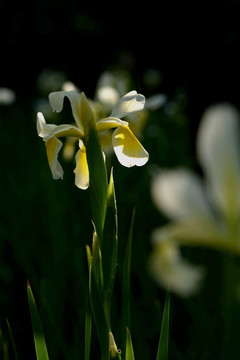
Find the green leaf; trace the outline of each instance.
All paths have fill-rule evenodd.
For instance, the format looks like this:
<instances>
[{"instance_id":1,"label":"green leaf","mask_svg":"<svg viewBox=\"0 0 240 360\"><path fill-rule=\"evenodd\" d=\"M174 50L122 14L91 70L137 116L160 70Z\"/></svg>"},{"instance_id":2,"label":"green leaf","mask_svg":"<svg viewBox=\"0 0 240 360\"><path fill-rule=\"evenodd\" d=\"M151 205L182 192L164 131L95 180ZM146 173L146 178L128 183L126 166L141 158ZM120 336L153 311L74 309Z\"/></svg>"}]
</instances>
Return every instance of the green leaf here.
<instances>
[{"instance_id":1,"label":"green leaf","mask_svg":"<svg viewBox=\"0 0 240 360\"><path fill-rule=\"evenodd\" d=\"M132 360L136 359L134 357L134 353L131 337L131 335L128 328L126 328L126 351L125 360Z\"/></svg>"},{"instance_id":2,"label":"green leaf","mask_svg":"<svg viewBox=\"0 0 240 360\"><path fill-rule=\"evenodd\" d=\"M85 319L85 355L84 359L87 360L89 360L90 356L91 341L92 325L92 317L91 306L89 297L88 296L87 303Z\"/></svg>"},{"instance_id":3,"label":"green leaf","mask_svg":"<svg viewBox=\"0 0 240 360\"><path fill-rule=\"evenodd\" d=\"M166 298L163 315L162 321L161 330L158 348L157 356L156 360L167 360L168 356L168 351L169 331L169 324L170 304L170 295L168 291Z\"/></svg>"},{"instance_id":4,"label":"green leaf","mask_svg":"<svg viewBox=\"0 0 240 360\"><path fill-rule=\"evenodd\" d=\"M117 260L118 240L117 217L117 211L115 193L113 175L113 169L111 172L109 184L108 188L107 207L104 227L102 249L102 265L103 271L104 293L104 306L109 328L110 328L110 317L111 301L112 295L116 272Z\"/></svg>"},{"instance_id":5,"label":"green leaf","mask_svg":"<svg viewBox=\"0 0 240 360\"><path fill-rule=\"evenodd\" d=\"M135 219L135 214L136 212L134 207L133 211L130 225L125 254L123 266L122 283L122 339L123 349L125 349L125 345L126 335L125 336L126 326L129 330L130 328L130 284L131 262L132 247L133 237L133 230Z\"/></svg>"},{"instance_id":6,"label":"green leaf","mask_svg":"<svg viewBox=\"0 0 240 360\"><path fill-rule=\"evenodd\" d=\"M91 126L89 130L89 134L88 138L86 142L87 160L89 169L90 185L90 196L93 220L100 243L100 247L101 246L103 234L103 230L106 210L107 198L107 177L106 168L101 147L98 135L95 126Z\"/></svg>"},{"instance_id":7,"label":"green leaf","mask_svg":"<svg viewBox=\"0 0 240 360\"><path fill-rule=\"evenodd\" d=\"M102 255L98 239L97 233L94 231L93 235L92 248L92 270L94 273L95 277L99 290L100 294L102 294L103 290L103 279L102 260Z\"/></svg>"},{"instance_id":8,"label":"green leaf","mask_svg":"<svg viewBox=\"0 0 240 360\"><path fill-rule=\"evenodd\" d=\"M92 327L92 314L91 307L90 296L88 296L87 301L86 311L85 320L85 351L84 360L89 360L90 356L91 341ZM90 275L92 263L91 252L89 245L86 245L87 262L88 264L89 273Z\"/></svg>"},{"instance_id":9,"label":"green leaf","mask_svg":"<svg viewBox=\"0 0 240 360\"><path fill-rule=\"evenodd\" d=\"M43 330L40 318L38 312L34 297L30 286L28 282L27 289L28 299L29 303L30 311L32 322L33 332L35 345L37 360L49 360L47 348L46 344Z\"/></svg>"},{"instance_id":10,"label":"green leaf","mask_svg":"<svg viewBox=\"0 0 240 360\"><path fill-rule=\"evenodd\" d=\"M8 319L6 319L8 329L11 342L12 346L15 359L15 360L19 360L19 358L17 350L14 339L12 332L11 327L9 323Z\"/></svg>"},{"instance_id":11,"label":"green leaf","mask_svg":"<svg viewBox=\"0 0 240 360\"><path fill-rule=\"evenodd\" d=\"M109 360L109 330L107 322L105 315L102 299L97 282L96 280L94 271L92 271L92 266L90 269L89 287L91 304L91 305L98 336L101 351L102 357L103 360Z\"/></svg>"}]
</instances>

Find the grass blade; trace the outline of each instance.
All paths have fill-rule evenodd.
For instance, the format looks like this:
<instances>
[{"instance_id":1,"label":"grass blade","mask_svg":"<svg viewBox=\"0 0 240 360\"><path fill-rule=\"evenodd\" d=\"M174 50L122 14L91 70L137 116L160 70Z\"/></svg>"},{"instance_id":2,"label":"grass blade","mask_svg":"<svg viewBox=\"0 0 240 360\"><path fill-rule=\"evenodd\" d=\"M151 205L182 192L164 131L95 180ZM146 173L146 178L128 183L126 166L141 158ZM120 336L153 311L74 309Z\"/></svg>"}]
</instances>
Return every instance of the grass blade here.
<instances>
[{"instance_id":1,"label":"grass blade","mask_svg":"<svg viewBox=\"0 0 240 360\"><path fill-rule=\"evenodd\" d=\"M88 296L87 301L86 311L85 320L85 351L84 360L89 360L90 356L91 341L92 327L92 314L91 307L90 296ZM87 260L88 265L89 273L90 274L92 263L91 254L91 250L89 246L87 244L86 248Z\"/></svg>"},{"instance_id":2,"label":"grass blade","mask_svg":"<svg viewBox=\"0 0 240 360\"><path fill-rule=\"evenodd\" d=\"M129 330L131 328L130 313L130 284L131 262L132 247L133 237L133 230L135 219L135 207L133 210L128 237L125 254L123 266L122 283L122 343L123 349L125 349L126 333L126 326ZM124 355L123 353L123 357L124 359Z\"/></svg>"},{"instance_id":3,"label":"grass blade","mask_svg":"<svg viewBox=\"0 0 240 360\"><path fill-rule=\"evenodd\" d=\"M89 169L90 183L90 196L93 220L100 243L100 247L101 246L105 216L107 199L107 177L106 168L101 147L96 129L93 125L89 131L89 136L86 144L87 156L87 160Z\"/></svg>"},{"instance_id":4,"label":"grass blade","mask_svg":"<svg viewBox=\"0 0 240 360\"><path fill-rule=\"evenodd\" d=\"M46 344L43 330L40 318L38 312L34 297L29 283L28 282L27 289L28 299L29 303L30 311L32 322L33 332L35 345L37 360L49 360L47 348Z\"/></svg>"},{"instance_id":5,"label":"grass blade","mask_svg":"<svg viewBox=\"0 0 240 360\"><path fill-rule=\"evenodd\" d=\"M103 360L109 360L109 331L107 321L105 315L102 299L94 272L91 265L90 271L89 282L89 286L91 305L94 318L94 320L97 331L99 341L102 357Z\"/></svg>"},{"instance_id":6,"label":"grass blade","mask_svg":"<svg viewBox=\"0 0 240 360\"><path fill-rule=\"evenodd\" d=\"M14 339L12 332L11 327L9 323L8 319L6 319L8 329L11 342L13 350L15 360L19 360L19 358L17 350Z\"/></svg>"},{"instance_id":7,"label":"grass blade","mask_svg":"<svg viewBox=\"0 0 240 360\"><path fill-rule=\"evenodd\" d=\"M88 296L87 303L86 313L85 320L85 353L84 360L89 360L90 356L91 341L92 325L92 317L91 306L89 297Z\"/></svg>"},{"instance_id":8,"label":"grass blade","mask_svg":"<svg viewBox=\"0 0 240 360\"><path fill-rule=\"evenodd\" d=\"M132 343L131 336L130 332L128 328L126 328L126 351L125 360L133 360L135 359L134 354L133 346Z\"/></svg>"},{"instance_id":9,"label":"grass blade","mask_svg":"<svg viewBox=\"0 0 240 360\"><path fill-rule=\"evenodd\" d=\"M104 289L103 299L105 312L108 323L110 329L110 315L111 301L112 295L116 272L117 260L118 240L117 217L117 211L115 193L113 175L113 170L111 173L108 190L107 207L104 227L102 249L102 262Z\"/></svg>"},{"instance_id":10,"label":"grass blade","mask_svg":"<svg viewBox=\"0 0 240 360\"><path fill-rule=\"evenodd\" d=\"M168 351L169 331L169 324L170 304L170 295L168 291L166 298L163 314L161 329L160 337L159 342L157 356L156 360L167 360L168 356Z\"/></svg>"}]
</instances>

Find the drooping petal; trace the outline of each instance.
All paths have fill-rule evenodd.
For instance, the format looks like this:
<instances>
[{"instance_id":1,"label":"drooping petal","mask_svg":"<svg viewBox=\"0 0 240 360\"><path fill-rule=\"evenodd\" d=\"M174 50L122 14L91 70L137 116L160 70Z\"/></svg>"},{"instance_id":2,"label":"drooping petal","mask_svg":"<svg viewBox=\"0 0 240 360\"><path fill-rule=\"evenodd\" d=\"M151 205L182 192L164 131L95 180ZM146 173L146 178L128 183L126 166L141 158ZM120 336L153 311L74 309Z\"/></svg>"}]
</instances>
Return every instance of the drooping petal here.
<instances>
[{"instance_id":1,"label":"drooping petal","mask_svg":"<svg viewBox=\"0 0 240 360\"><path fill-rule=\"evenodd\" d=\"M211 210L208 203L202 182L200 180L194 173L184 169L180 169L176 170L162 170L153 180L151 188L152 196L153 200L161 211L171 218L196 217L200 216L211 217Z\"/></svg>"},{"instance_id":2,"label":"drooping petal","mask_svg":"<svg viewBox=\"0 0 240 360\"><path fill-rule=\"evenodd\" d=\"M204 275L202 267L193 265L184 260L181 255L178 246L170 240L166 241L155 247L149 259L149 269L151 274L158 284L166 289L174 292L182 296L190 296L194 294L199 288L202 279Z\"/></svg>"},{"instance_id":3,"label":"drooping petal","mask_svg":"<svg viewBox=\"0 0 240 360\"><path fill-rule=\"evenodd\" d=\"M239 220L240 210L240 157L239 134L239 123L240 119L238 111L231 104L221 104L208 108L205 112L201 121L197 141L197 148L199 159L204 170L210 186L211 194L216 204L225 215L226 217L231 218L235 221Z\"/></svg>"},{"instance_id":4,"label":"drooping petal","mask_svg":"<svg viewBox=\"0 0 240 360\"><path fill-rule=\"evenodd\" d=\"M81 132L83 132L83 126L81 122L80 106L81 98L81 94L75 91L59 91L57 92L53 92L49 94L49 101L53 111L57 112L57 113L62 111L63 107L64 99L66 97L68 98L71 104L72 111L75 121Z\"/></svg>"},{"instance_id":5,"label":"drooping petal","mask_svg":"<svg viewBox=\"0 0 240 360\"><path fill-rule=\"evenodd\" d=\"M125 126L120 126L115 130L114 130L112 138L113 146L116 155L119 161L123 166L127 167L131 167L135 165L138 166L143 166L148 161L149 157L148 153L141 144L129 128Z\"/></svg>"},{"instance_id":6,"label":"drooping petal","mask_svg":"<svg viewBox=\"0 0 240 360\"><path fill-rule=\"evenodd\" d=\"M116 128L119 126L128 126L128 122L127 122L115 117L108 117L101 120L96 123L96 128L98 133L115 128Z\"/></svg>"},{"instance_id":7,"label":"drooping petal","mask_svg":"<svg viewBox=\"0 0 240 360\"><path fill-rule=\"evenodd\" d=\"M63 145L61 141L58 139L54 137L53 137L46 141L46 149L48 161L52 173L53 179L56 179L63 178L63 170L58 160L58 154L61 149L62 145Z\"/></svg>"},{"instance_id":8,"label":"drooping petal","mask_svg":"<svg viewBox=\"0 0 240 360\"><path fill-rule=\"evenodd\" d=\"M89 186L89 172L87 160L86 149L82 141L80 139L79 144L80 148L76 154L75 158L76 162L76 168L74 169L75 177L75 185L79 188L84 190L88 188Z\"/></svg>"},{"instance_id":9,"label":"drooping petal","mask_svg":"<svg viewBox=\"0 0 240 360\"><path fill-rule=\"evenodd\" d=\"M39 136L43 138L47 137L52 130L57 127L57 125L51 124L46 124L46 122L44 116L41 112L38 112L37 115L37 131Z\"/></svg>"},{"instance_id":10,"label":"drooping petal","mask_svg":"<svg viewBox=\"0 0 240 360\"><path fill-rule=\"evenodd\" d=\"M168 239L173 239L178 245L191 246L197 246L208 247L214 249L236 253L240 253L240 244L236 241L230 241L233 239L229 235L228 227L223 223L214 221L211 217L207 218L195 217L189 217L182 219L176 220L154 231L152 237L153 243L156 245L160 244Z\"/></svg>"},{"instance_id":11,"label":"drooping petal","mask_svg":"<svg viewBox=\"0 0 240 360\"><path fill-rule=\"evenodd\" d=\"M135 91L132 91L121 97L114 107L112 112L111 115L113 117L121 118L133 112L142 110L144 108L145 102L145 98L143 95L139 94Z\"/></svg>"},{"instance_id":12,"label":"drooping petal","mask_svg":"<svg viewBox=\"0 0 240 360\"><path fill-rule=\"evenodd\" d=\"M55 126L49 131L43 139L45 141L46 141L53 137L58 137L56 138L63 137L78 137L76 138L81 139L83 138L83 134L80 131L78 127L66 124L61 124L63 125Z\"/></svg>"}]
</instances>

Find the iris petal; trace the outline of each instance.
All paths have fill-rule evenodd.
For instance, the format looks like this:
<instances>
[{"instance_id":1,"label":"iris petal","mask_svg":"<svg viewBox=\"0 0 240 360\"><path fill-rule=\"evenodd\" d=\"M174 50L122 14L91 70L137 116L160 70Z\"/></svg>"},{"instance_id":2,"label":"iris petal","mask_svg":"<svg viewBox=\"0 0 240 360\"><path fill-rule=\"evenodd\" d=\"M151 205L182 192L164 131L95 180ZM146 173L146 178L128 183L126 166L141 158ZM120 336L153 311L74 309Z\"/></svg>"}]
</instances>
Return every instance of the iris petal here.
<instances>
[{"instance_id":1,"label":"iris petal","mask_svg":"<svg viewBox=\"0 0 240 360\"><path fill-rule=\"evenodd\" d=\"M133 112L138 111L143 109L145 104L145 98L143 95L139 94L135 91L131 91L122 97L116 104L113 109L111 116L119 118L121 118Z\"/></svg>"},{"instance_id":2,"label":"iris petal","mask_svg":"<svg viewBox=\"0 0 240 360\"><path fill-rule=\"evenodd\" d=\"M210 207L206 195L205 189L199 177L190 171L185 169L179 169L175 170L163 170L153 179L151 190L153 199L159 209L169 216L171 218L199 217L212 217Z\"/></svg>"},{"instance_id":3,"label":"iris petal","mask_svg":"<svg viewBox=\"0 0 240 360\"><path fill-rule=\"evenodd\" d=\"M89 184L89 171L88 166L86 153L86 149L81 140L79 142L79 146L80 148L76 154L75 158L76 162L76 168L74 169L75 177L75 185L79 188L84 190L88 188Z\"/></svg>"},{"instance_id":4,"label":"iris petal","mask_svg":"<svg viewBox=\"0 0 240 360\"><path fill-rule=\"evenodd\" d=\"M83 132L83 128L81 123L80 114L80 107L81 97L80 93L79 93L75 91L59 91L57 92L53 92L49 94L49 101L53 111L57 112L57 113L62 111L63 107L64 99L66 97L68 98L71 104L71 105L73 116L80 130Z\"/></svg>"},{"instance_id":5,"label":"iris petal","mask_svg":"<svg viewBox=\"0 0 240 360\"><path fill-rule=\"evenodd\" d=\"M128 127L123 126L119 126L113 133L113 137L112 141L114 150L119 161L122 165L126 167L139 166L143 166L147 162L149 158L149 154L147 152Z\"/></svg>"},{"instance_id":6,"label":"iris petal","mask_svg":"<svg viewBox=\"0 0 240 360\"><path fill-rule=\"evenodd\" d=\"M239 216L240 206L240 160L239 156L240 146L238 137L239 133L239 114L235 108L229 104L218 104L220 105L212 106L205 111L200 126L197 141L197 147L199 159L204 170L210 187L210 192L218 208L220 208L226 217L238 220Z\"/></svg>"},{"instance_id":7,"label":"iris petal","mask_svg":"<svg viewBox=\"0 0 240 360\"><path fill-rule=\"evenodd\" d=\"M57 127L56 125L52 124L46 124L46 122L44 116L41 112L38 112L37 115L37 131L39 136L43 138L47 137L52 130Z\"/></svg>"},{"instance_id":8,"label":"iris petal","mask_svg":"<svg viewBox=\"0 0 240 360\"><path fill-rule=\"evenodd\" d=\"M63 145L61 141L58 139L54 137L51 137L46 143L46 148L47 156L49 164L53 177L53 179L56 179L63 178L63 170L58 160L58 154L61 149L62 145Z\"/></svg>"}]
</instances>

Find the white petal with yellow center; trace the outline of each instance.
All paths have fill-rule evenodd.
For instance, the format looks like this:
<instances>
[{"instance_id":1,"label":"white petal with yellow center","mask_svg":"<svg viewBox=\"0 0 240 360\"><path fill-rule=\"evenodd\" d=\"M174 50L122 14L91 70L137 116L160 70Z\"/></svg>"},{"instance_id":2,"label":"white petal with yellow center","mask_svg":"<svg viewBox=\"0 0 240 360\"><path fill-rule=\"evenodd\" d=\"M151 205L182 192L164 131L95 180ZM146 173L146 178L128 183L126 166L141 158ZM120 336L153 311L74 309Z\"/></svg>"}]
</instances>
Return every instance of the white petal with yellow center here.
<instances>
[{"instance_id":1,"label":"white petal with yellow center","mask_svg":"<svg viewBox=\"0 0 240 360\"><path fill-rule=\"evenodd\" d=\"M127 122L115 117L110 117L103 119L97 122L96 125L97 132L100 133L104 131L119 127L120 126L124 126L128 127L128 122Z\"/></svg>"},{"instance_id":2,"label":"white petal with yellow center","mask_svg":"<svg viewBox=\"0 0 240 360\"><path fill-rule=\"evenodd\" d=\"M143 166L147 162L149 158L149 154L147 152L129 128L124 126L119 126L113 133L112 141L114 150L117 157L119 161L122 165L126 167L139 166Z\"/></svg>"}]
</instances>

